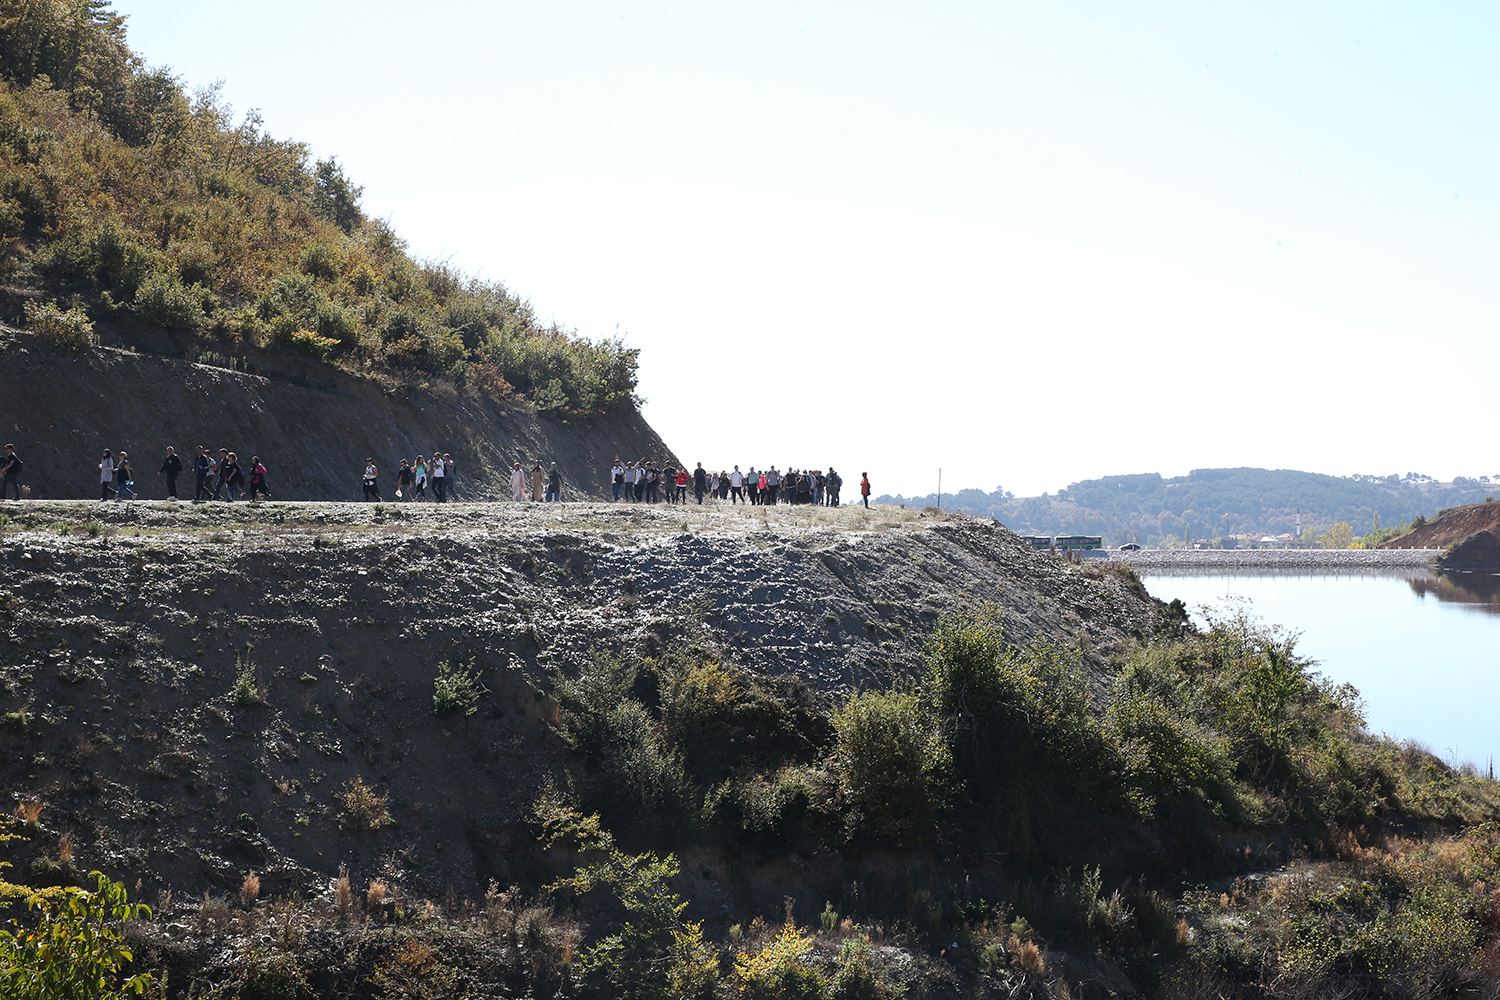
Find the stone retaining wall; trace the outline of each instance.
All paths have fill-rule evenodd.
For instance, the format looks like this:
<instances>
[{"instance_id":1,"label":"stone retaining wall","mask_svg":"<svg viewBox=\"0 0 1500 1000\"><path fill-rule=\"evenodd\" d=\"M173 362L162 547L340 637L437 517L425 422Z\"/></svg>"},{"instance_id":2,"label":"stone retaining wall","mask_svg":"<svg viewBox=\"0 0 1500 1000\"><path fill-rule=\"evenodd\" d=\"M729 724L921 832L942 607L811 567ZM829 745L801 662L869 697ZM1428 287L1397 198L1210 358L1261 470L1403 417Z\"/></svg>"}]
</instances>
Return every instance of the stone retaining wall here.
<instances>
[{"instance_id":1,"label":"stone retaining wall","mask_svg":"<svg viewBox=\"0 0 1500 1000\"><path fill-rule=\"evenodd\" d=\"M1439 549L1363 549L1347 550L1293 549L1153 550L1143 549L1129 552L1110 551L1108 557L1111 562L1128 564L1140 570L1178 569L1183 570L1205 570L1249 568L1332 570L1354 570L1417 567L1435 568Z\"/></svg>"}]
</instances>

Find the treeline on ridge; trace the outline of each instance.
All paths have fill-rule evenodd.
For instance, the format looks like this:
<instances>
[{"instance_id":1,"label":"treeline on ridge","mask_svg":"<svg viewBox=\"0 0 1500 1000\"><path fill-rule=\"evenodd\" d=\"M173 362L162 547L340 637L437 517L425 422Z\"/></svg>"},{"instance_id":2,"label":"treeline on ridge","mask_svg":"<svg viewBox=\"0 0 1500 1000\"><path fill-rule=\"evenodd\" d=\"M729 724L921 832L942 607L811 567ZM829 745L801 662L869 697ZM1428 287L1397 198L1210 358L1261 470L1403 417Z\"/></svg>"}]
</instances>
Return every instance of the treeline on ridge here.
<instances>
[{"instance_id":1,"label":"treeline on ridge","mask_svg":"<svg viewBox=\"0 0 1500 1000\"><path fill-rule=\"evenodd\" d=\"M25 324L65 348L91 343L94 321L130 318L220 344L278 345L378 379L393 388L447 378L457 387L574 416L598 414L633 405L638 351L613 338L593 342L538 321L529 305L500 284L468 277L445 263L415 260L387 222L365 216L359 187L333 158L311 162L307 144L269 136L254 110L236 122L217 85L191 91L166 67L150 67L126 45L124 19L102 0L0 0L0 277L14 289L6 299L25 302Z\"/></svg>"},{"instance_id":2,"label":"treeline on ridge","mask_svg":"<svg viewBox=\"0 0 1500 1000\"><path fill-rule=\"evenodd\" d=\"M1108 476L1073 483L1056 494L1019 498L1000 488L988 493L974 488L942 496L943 509L996 518L1017 533L1038 535L1071 534L1102 535L1110 545L1133 541L1153 546L1172 538L1220 538L1243 533L1283 534L1310 527L1320 533L1338 522L1347 522L1357 536L1389 532L1390 527L1432 515L1440 509L1482 502L1500 490L1485 479L1456 478L1450 486L1413 475L1340 477L1292 470L1234 469L1195 469L1186 476L1168 478L1156 473ZM933 493L923 497L880 497L878 501L918 506L936 505L939 498Z\"/></svg>"}]
</instances>

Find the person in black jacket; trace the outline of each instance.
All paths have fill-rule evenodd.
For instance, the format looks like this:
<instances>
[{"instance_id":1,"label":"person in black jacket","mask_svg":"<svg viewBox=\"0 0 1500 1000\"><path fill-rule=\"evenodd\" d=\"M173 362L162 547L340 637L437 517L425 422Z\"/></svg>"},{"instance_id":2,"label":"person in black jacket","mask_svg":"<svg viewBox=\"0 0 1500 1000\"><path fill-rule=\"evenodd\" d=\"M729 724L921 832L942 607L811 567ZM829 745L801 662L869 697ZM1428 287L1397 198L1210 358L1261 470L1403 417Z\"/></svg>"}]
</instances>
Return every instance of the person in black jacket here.
<instances>
[{"instance_id":1,"label":"person in black jacket","mask_svg":"<svg viewBox=\"0 0 1500 1000\"><path fill-rule=\"evenodd\" d=\"M693 483L696 500L700 506L703 502L703 498L707 488L707 474L700 461L693 474Z\"/></svg>"},{"instance_id":2,"label":"person in black jacket","mask_svg":"<svg viewBox=\"0 0 1500 1000\"><path fill-rule=\"evenodd\" d=\"M16 452L13 444L6 444L4 455L0 457L0 474L4 475L0 482L0 500L4 500L9 492L14 491L14 497L18 502L21 498L18 480L24 464Z\"/></svg>"},{"instance_id":3,"label":"person in black jacket","mask_svg":"<svg viewBox=\"0 0 1500 1000\"><path fill-rule=\"evenodd\" d=\"M213 462L206 448L200 444L197 448L197 454L194 460L193 469L195 476L195 491L194 504L206 499L211 499L211 494L206 483L213 467Z\"/></svg>"},{"instance_id":4,"label":"person in black jacket","mask_svg":"<svg viewBox=\"0 0 1500 1000\"><path fill-rule=\"evenodd\" d=\"M182 460L176 454L174 448L169 446L166 450L166 455L163 463L159 471L159 476L164 476L166 480L168 498L172 500L178 500L176 485L177 479L183 467Z\"/></svg>"}]
</instances>

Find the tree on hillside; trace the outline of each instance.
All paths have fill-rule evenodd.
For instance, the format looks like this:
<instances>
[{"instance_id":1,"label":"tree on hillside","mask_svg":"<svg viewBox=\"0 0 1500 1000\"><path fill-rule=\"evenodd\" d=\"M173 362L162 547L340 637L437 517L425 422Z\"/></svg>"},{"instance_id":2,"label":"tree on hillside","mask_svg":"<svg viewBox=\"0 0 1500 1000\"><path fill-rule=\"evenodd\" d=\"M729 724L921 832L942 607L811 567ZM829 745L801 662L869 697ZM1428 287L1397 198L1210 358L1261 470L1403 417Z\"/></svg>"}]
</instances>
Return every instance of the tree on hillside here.
<instances>
[{"instance_id":1,"label":"tree on hillside","mask_svg":"<svg viewBox=\"0 0 1500 1000\"><path fill-rule=\"evenodd\" d=\"M1352 546L1354 538L1354 533L1350 523L1341 521L1334 524L1318 538L1323 548L1330 549L1346 549Z\"/></svg>"}]
</instances>

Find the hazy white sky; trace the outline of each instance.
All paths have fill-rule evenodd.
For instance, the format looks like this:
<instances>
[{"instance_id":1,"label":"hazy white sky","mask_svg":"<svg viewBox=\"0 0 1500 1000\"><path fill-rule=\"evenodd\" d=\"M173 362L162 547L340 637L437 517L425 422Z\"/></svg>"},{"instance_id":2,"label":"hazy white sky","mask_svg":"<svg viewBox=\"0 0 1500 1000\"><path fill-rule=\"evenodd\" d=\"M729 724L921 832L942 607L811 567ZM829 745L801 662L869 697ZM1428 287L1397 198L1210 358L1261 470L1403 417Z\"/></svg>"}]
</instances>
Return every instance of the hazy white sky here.
<instances>
[{"instance_id":1,"label":"hazy white sky","mask_svg":"<svg viewBox=\"0 0 1500 1000\"><path fill-rule=\"evenodd\" d=\"M1497 320L1500 5L1476 0L1222 3L553 3L118 0L136 50L197 86L222 78L236 110L261 109L268 131L338 157L365 191L365 210L391 219L415 252L503 282L547 317L594 339L622 332L639 349L647 417L685 461L868 470L878 492L920 493L974 486L1031 495L1104 474L1247 465L1337 473L1496 474Z\"/></svg>"}]
</instances>

